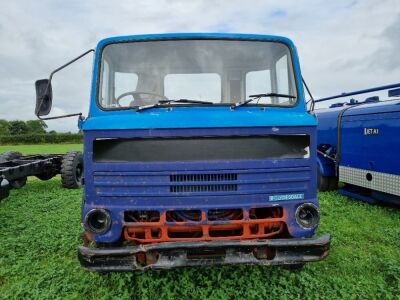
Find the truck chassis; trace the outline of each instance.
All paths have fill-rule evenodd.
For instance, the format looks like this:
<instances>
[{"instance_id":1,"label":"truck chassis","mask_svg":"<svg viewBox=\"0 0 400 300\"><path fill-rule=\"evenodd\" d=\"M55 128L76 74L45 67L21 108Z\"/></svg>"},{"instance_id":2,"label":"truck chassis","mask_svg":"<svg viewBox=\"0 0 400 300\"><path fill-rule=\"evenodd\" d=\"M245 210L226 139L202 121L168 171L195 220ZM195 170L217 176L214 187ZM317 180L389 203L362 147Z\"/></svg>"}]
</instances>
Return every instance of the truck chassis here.
<instances>
[{"instance_id":1,"label":"truck chassis","mask_svg":"<svg viewBox=\"0 0 400 300\"><path fill-rule=\"evenodd\" d=\"M83 167L82 154L79 152L71 152L64 154L29 155L25 156L18 152L7 152L0 155L0 200L8 197L9 195L10 189L17 189L21 188L26 184L28 176L35 176L41 180L48 180L59 174L62 174L62 185L66 188L79 188L82 184L82 177Z\"/></svg>"}]
</instances>

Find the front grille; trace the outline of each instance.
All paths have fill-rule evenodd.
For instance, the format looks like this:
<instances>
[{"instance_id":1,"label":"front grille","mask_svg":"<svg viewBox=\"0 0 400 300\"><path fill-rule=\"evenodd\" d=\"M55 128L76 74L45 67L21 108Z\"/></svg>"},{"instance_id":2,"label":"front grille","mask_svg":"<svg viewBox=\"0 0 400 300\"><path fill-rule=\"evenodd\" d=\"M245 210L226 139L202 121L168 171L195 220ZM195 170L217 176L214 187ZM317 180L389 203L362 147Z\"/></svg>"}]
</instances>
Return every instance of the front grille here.
<instances>
[{"instance_id":1,"label":"front grille","mask_svg":"<svg viewBox=\"0 0 400 300\"><path fill-rule=\"evenodd\" d=\"M222 173L220 174L188 174L170 175L170 181L173 182L192 182L217 181L233 181L237 180L237 174L233 173Z\"/></svg>"},{"instance_id":2,"label":"front grille","mask_svg":"<svg viewBox=\"0 0 400 300\"><path fill-rule=\"evenodd\" d=\"M233 191L237 191L237 184L221 184L219 185L171 185L170 188L170 192L173 193L186 193L205 192L222 192Z\"/></svg>"},{"instance_id":3,"label":"front grille","mask_svg":"<svg viewBox=\"0 0 400 300\"><path fill-rule=\"evenodd\" d=\"M228 194L232 195L237 193L244 194L269 194L302 193L307 190L311 177L311 168L307 166L294 167L254 168L231 170L215 170L215 166L210 165L210 170L204 170L198 171L190 170L160 171L149 170L145 169L139 170L137 166L124 166L124 171L115 171L103 170L94 172L94 186L97 196L106 198L110 197L130 200L132 197L142 205L147 206L150 200L158 199L163 202L163 197L175 196L178 197L187 197L193 195L207 195L207 196ZM204 199L199 201L208 201Z\"/></svg>"},{"instance_id":4,"label":"front grille","mask_svg":"<svg viewBox=\"0 0 400 300\"><path fill-rule=\"evenodd\" d=\"M237 184L222 183L228 181L235 181L239 178L236 173L218 173L214 174L186 174L170 175L170 182L175 183L189 183L184 185L170 185L170 193L185 193L208 192L218 192L237 191ZM212 182L212 184L192 184L197 182ZM216 182L221 182L217 185Z\"/></svg>"},{"instance_id":5,"label":"front grille","mask_svg":"<svg viewBox=\"0 0 400 300\"><path fill-rule=\"evenodd\" d=\"M125 220L124 229L124 236L125 240L138 244L165 242L188 241L201 241L235 239L251 239L270 238L279 236L283 236L287 234L287 228L286 224L287 218L283 208L275 206L268 207L255 207L248 209L240 208L200 210L196 209L192 210L169 210L161 212L157 215L158 221L149 223L147 217L144 222L136 222L138 217L134 216L133 220ZM153 210L148 211L140 211L140 215L145 216L155 215ZM251 216L250 220L245 216Z\"/></svg>"}]
</instances>

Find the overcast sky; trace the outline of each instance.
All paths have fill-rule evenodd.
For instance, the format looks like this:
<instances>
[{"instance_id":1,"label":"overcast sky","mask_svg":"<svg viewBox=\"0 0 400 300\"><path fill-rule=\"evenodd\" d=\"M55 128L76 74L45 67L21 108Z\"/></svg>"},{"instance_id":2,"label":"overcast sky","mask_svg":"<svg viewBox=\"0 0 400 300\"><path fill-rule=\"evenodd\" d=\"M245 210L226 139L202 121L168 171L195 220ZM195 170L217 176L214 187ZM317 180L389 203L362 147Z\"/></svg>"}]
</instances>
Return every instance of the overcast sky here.
<instances>
[{"instance_id":1,"label":"overcast sky","mask_svg":"<svg viewBox=\"0 0 400 300\"><path fill-rule=\"evenodd\" d=\"M346 91L379 85L400 82L400 0L347 0L325 1L319 0L299 1L293 0L267 1L238 0L220 1L180 0L106 1L84 0L14 1L0 0L0 119L34 119L34 104L35 100L34 83L36 79L48 77L49 72L86 50L95 46L98 40L110 36L149 33L180 32L231 32L281 35L291 37L298 49L303 75L317 98ZM53 113L87 112L89 101L89 92L92 58L88 57L67 70L55 75L53 86ZM64 131L76 131L76 119L66 119L48 122L49 129Z\"/></svg>"}]
</instances>

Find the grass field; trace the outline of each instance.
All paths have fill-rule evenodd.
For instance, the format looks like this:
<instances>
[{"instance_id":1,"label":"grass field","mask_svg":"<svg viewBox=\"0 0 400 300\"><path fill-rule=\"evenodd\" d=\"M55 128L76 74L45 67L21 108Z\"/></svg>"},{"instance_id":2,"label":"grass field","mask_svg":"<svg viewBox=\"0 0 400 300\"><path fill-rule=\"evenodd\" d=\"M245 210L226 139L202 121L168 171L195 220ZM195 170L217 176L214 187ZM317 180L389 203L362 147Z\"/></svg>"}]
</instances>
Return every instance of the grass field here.
<instances>
[{"instance_id":1,"label":"grass field","mask_svg":"<svg viewBox=\"0 0 400 300\"><path fill-rule=\"evenodd\" d=\"M66 190L61 188L59 177L47 182L30 179L26 187L12 191L10 197L0 202L0 299L112 299L220 299L400 299L400 209L372 206L343 197L336 193L320 193L322 217L318 234L331 233L333 237L331 254L325 261L307 265L303 272L292 272L276 267L251 267L247 266L191 268L168 271L153 271L145 273L118 273L103 275L84 271L77 261L76 250L79 243L82 190ZM30 147L11 147L25 153L61 151L79 149L80 145L42 145ZM0 146L0 152L10 150Z\"/></svg>"}]
</instances>

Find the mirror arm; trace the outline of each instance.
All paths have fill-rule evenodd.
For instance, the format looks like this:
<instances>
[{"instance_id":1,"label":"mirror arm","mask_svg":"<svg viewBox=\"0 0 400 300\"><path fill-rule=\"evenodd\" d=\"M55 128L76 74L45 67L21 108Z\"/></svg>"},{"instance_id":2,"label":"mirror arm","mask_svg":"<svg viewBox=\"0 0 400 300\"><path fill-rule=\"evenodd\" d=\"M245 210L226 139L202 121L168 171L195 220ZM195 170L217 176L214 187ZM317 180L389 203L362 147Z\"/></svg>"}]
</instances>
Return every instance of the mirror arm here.
<instances>
[{"instance_id":1,"label":"mirror arm","mask_svg":"<svg viewBox=\"0 0 400 300\"><path fill-rule=\"evenodd\" d=\"M96 51L93 49L89 49L89 50L83 53L82 54L63 65L51 72L46 89L44 93L44 96L46 96L49 90L50 85L54 74L61 70L85 56L90 53ZM52 117L41 118L39 115L37 115L38 119L43 120L49 120L63 118L75 116L80 116L80 118L82 117L82 113L77 113L73 114L69 114L60 116ZM42 106L44 98L41 102L39 108Z\"/></svg>"},{"instance_id":2,"label":"mirror arm","mask_svg":"<svg viewBox=\"0 0 400 300\"><path fill-rule=\"evenodd\" d=\"M52 78L54 74L68 66L81 58L90 53L96 51L93 49L89 49L89 50L85 52L77 57L70 61L58 68L53 71L52 72L49 77L49 82L48 86L50 85ZM47 93L47 88L46 91Z\"/></svg>"},{"instance_id":3,"label":"mirror arm","mask_svg":"<svg viewBox=\"0 0 400 300\"><path fill-rule=\"evenodd\" d=\"M303 77L301 77L303 83L306 89L306 90L310 97L310 101L307 102L307 105L311 100L311 103L309 112L313 112L315 107L315 101L308 86L305 81Z\"/></svg>"},{"instance_id":4,"label":"mirror arm","mask_svg":"<svg viewBox=\"0 0 400 300\"><path fill-rule=\"evenodd\" d=\"M70 117L79 116L79 119L83 119L83 114L81 113L76 113L72 114L68 114L59 116L51 117L47 117L43 118L37 115L37 118L40 120L44 120L42 121L48 120L52 120L57 119Z\"/></svg>"}]
</instances>

